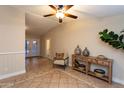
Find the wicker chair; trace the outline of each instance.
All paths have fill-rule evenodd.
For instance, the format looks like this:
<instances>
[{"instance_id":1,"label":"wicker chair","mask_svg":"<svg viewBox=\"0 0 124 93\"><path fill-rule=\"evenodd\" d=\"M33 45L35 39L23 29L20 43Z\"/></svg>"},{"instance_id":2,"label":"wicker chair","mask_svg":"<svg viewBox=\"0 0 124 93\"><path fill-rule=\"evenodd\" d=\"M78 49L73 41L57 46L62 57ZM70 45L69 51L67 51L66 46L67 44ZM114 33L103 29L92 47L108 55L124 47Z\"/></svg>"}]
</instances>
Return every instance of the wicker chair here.
<instances>
[{"instance_id":1,"label":"wicker chair","mask_svg":"<svg viewBox=\"0 0 124 93\"><path fill-rule=\"evenodd\" d=\"M64 69L68 66L69 61L69 57L63 53L56 53L56 57L54 57L53 66L54 68L56 64L57 65L61 65L65 68Z\"/></svg>"}]
</instances>

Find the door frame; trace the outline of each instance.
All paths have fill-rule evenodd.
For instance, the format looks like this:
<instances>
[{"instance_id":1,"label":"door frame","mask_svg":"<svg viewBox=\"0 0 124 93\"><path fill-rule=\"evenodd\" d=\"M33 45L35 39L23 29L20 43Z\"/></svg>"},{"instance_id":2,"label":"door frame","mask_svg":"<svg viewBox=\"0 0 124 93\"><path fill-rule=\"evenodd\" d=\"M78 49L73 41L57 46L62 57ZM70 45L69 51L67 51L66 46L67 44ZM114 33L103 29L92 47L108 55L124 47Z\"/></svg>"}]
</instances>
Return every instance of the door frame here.
<instances>
[{"instance_id":1,"label":"door frame","mask_svg":"<svg viewBox=\"0 0 124 93\"><path fill-rule=\"evenodd\" d=\"M25 40L25 54L26 52L25 56L26 58L31 57L35 57L40 56L40 39L30 38L29 38ZM33 41L37 41L37 51L36 52L38 53L34 54L32 52ZM26 42L29 41L29 54L27 54L27 51L26 51L28 47Z\"/></svg>"}]
</instances>

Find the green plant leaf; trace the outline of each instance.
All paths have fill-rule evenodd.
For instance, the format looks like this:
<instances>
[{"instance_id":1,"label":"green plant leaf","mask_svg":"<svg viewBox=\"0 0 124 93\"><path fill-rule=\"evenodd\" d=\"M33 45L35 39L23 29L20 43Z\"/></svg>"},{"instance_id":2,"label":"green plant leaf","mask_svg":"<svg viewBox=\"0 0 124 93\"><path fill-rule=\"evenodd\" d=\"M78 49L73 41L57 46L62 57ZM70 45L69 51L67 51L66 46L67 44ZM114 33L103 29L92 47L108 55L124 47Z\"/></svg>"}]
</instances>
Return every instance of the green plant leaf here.
<instances>
[{"instance_id":1,"label":"green plant leaf","mask_svg":"<svg viewBox=\"0 0 124 93\"><path fill-rule=\"evenodd\" d=\"M119 38L119 39L122 43L122 39L124 38L124 35L120 35Z\"/></svg>"},{"instance_id":2,"label":"green plant leaf","mask_svg":"<svg viewBox=\"0 0 124 93\"><path fill-rule=\"evenodd\" d=\"M114 36L114 32L112 31L108 33L112 38Z\"/></svg>"},{"instance_id":3,"label":"green plant leaf","mask_svg":"<svg viewBox=\"0 0 124 93\"><path fill-rule=\"evenodd\" d=\"M106 40L102 37L104 36L102 36L100 37L102 41L104 41Z\"/></svg>"},{"instance_id":4,"label":"green plant leaf","mask_svg":"<svg viewBox=\"0 0 124 93\"><path fill-rule=\"evenodd\" d=\"M120 33L123 33L124 31L123 29Z\"/></svg>"},{"instance_id":5,"label":"green plant leaf","mask_svg":"<svg viewBox=\"0 0 124 93\"><path fill-rule=\"evenodd\" d=\"M114 40L117 40L119 36L116 34L114 34L113 37Z\"/></svg>"},{"instance_id":6,"label":"green plant leaf","mask_svg":"<svg viewBox=\"0 0 124 93\"><path fill-rule=\"evenodd\" d=\"M104 29L103 32L106 33L108 32L108 29Z\"/></svg>"},{"instance_id":7,"label":"green plant leaf","mask_svg":"<svg viewBox=\"0 0 124 93\"><path fill-rule=\"evenodd\" d=\"M123 48L124 50L124 43L122 43L120 44L121 48Z\"/></svg>"},{"instance_id":8,"label":"green plant leaf","mask_svg":"<svg viewBox=\"0 0 124 93\"><path fill-rule=\"evenodd\" d=\"M104 32L99 32L99 35L102 35L103 33Z\"/></svg>"},{"instance_id":9,"label":"green plant leaf","mask_svg":"<svg viewBox=\"0 0 124 93\"><path fill-rule=\"evenodd\" d=\"M103 37L106 39L111 39L110 35L106 34L108 33L103 33Z\"/></svg>"},{"instance_id":10,"label":"green plant leaf","mask_svg":"<svg viewBox=\"0 0 124 93\"><path fill-rule=\"evenodd\" d=\"M100 38L101 40L109 44L110 46L111 44L114 48L119 49L121 48L124 49L124 42L121 41L124 39L124 34L120 35L120 37L117 33L116 35L113 31L108 32L108 29L105 29L101 32L99 32ZM124 32L123 30L122 32Z\"/></svg>"}]
</instances>

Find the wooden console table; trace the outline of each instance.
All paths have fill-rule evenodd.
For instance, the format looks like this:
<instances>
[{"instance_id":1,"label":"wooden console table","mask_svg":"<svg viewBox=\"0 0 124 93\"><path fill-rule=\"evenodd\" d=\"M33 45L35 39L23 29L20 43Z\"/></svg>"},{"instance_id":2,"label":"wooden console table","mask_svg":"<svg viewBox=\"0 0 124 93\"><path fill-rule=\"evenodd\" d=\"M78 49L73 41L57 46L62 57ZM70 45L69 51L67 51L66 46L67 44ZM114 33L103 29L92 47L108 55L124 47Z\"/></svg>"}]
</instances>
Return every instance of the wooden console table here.
<instances>
[{"instance_id":1,"label":"wooden console table","mask_svg":"<svg viewBox=\"0 0 124 93\"><path fill-rule=\"evenodd\" d=\"M88 75L90 75L98 78L108 82L110 85L112 82L112 60L110 59L99 59L96 57L94 57L90 56L86 57L82 55L77 55L73 54L72 57L72 69L74 69L82 72ZM97 76L94 72L90 70L91 66L91 64L101 65L102 66L107 67L107 71L108 69L107 73L108 74L102 77ZM80 60L79 61L84 63L85 65L86 70L85 68L85 70L81 70L75 67L75 62L76 60Z\"/></svg>"}]
</instances>

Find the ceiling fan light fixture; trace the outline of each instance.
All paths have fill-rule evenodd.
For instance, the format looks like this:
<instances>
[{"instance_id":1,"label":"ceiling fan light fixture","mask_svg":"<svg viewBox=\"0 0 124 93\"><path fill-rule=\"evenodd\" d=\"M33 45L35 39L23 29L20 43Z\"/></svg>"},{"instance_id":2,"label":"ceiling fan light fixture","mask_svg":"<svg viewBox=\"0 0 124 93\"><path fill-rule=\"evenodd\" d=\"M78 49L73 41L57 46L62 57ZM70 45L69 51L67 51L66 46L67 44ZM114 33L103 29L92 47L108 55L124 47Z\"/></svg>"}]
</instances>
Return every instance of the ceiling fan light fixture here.
<instances>
[{"instance_id":1,"label":"ceiling fan light fixture","mask_svg":"<svg viewBox=\"0 0 124 93\"><path fill-rule=\"evenodd\" d=\"M58 18L62 18L60 19L64 18L64 11L62 10L58 10L56 14L57 19Z\"/></svg>"},{"instance_id":2,"label":"ceiling fan light fixture","mask_svg":"<svg viewBox=\"0 0 124 93\"><path fill-rule=\"evenodd\" d=\"M56 12L45 15L42 16L46 17L49 17L55 15L57 15L55 16L59 19L59 23L62 23L63 21L64 16L65 17L74 18L72 19L77 19L78 17L78 16L65 12L68 10L72 7L74 6L72 5L48 5Z\"/></svg>"}]
</instances>

